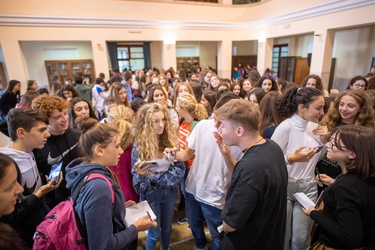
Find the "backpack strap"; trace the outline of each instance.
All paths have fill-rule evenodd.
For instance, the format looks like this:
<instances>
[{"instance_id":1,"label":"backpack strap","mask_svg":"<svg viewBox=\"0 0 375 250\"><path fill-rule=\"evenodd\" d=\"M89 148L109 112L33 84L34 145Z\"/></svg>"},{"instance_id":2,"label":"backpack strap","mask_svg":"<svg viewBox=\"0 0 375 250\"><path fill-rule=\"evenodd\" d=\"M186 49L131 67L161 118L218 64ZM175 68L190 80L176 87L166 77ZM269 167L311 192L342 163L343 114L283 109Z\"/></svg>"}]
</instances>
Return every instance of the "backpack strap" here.
<instances>
[{"instance_id":1,"label":"backpack strap","mask_svg":"<svg viewBox=\"0 0 375 250\"><path fill-rule=\"evenodd\" d=\"M101 174L95 173L91 173L93 174L89 174L87 178L87 182L86 183L93 179L98 178L102 179L106 181L110 189L111 193L112 202L112 206L114 206L115 202L115 194L113 190L113 186L111 182L105 177Z\"/></svg>"},{"instance_id":2,"label":"backpack strap","mask_svg":"<svg viewBox=\"0 0 375 250\"><path fill-rule=\"evenodd\" d=\"M96 173L92 173L85 176L85 177L80 180L71 196L73 209L75 217L76 224L81 236L82 236L82 241L84 242L77 242L80 243L84 243L87 250L88 248L89 250L87 239L87 233L86 229L83 225L79 218L78 214L74 208L76 204L76 201L79 195L81 188L90 181L98 178L102 179L106 181L111 192L112 207L114 207L115 203L115 194L113 190L113 186L111 182L104 176L101 174Z\"/></svg>"}]
</instances>

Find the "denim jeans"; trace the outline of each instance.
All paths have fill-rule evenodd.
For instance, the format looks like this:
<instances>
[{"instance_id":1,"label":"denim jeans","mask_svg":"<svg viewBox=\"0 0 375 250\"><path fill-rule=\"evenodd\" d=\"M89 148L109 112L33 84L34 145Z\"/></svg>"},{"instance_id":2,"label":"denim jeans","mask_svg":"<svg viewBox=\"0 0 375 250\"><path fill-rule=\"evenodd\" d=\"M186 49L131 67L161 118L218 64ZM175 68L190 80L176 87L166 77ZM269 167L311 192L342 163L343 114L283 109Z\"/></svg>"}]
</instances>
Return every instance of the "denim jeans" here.
<instances>
[{"instance_id":1,"label":"denim jeans","mask_svg":"<svg viewBox=\"0 0 375 250\"><path fill-rule=\"evenodd\" d=\"M314 177L305 179L302 183L295 182L297 181L292 182L289 179L288 188L287 213L286 226L285 241L284 250L305 250L309 248L311 240L310 234L313 226L313 221L310 217L305 215L302 210L301 206L292 195L297 192L302 192L306 194L314 203L317 199L317 185Z\"/></svg>"},{"instance_id":2,"label":"denim jeans","mask_svg":"<svg viewBox=\"0 0 375 250\"><path fill-rule=\"evenodd\" d=\"M150 206L153 210L157 218L156 221L158 225L156 228L152 227L148 230L148 233L146 241L146 250L154 250L156 246L157 241L161 238L161 249L168 249L169 246L170 236L172 228L172 224L174 212L174 208L176 196L172 189L158 188L153 192L154 202L150 203Z\"/></svg>"},{"instance_id":3,"label":"denim jeans","mask_svg":"<svg viewBox=\"0 0 375 250\"><path fill-rule=\"evenodd\" d=\"M191 169L186 168L185 171L184 178L181 178L180 182L181 192L185 198L186 196L185 185L188 174L190 170Z\"/></svg>"},{"instance_id":4,"label":"denim jeans","mask_svg":"<svg viewBox=\"0 0 375 250\"><path fill-rule=\"evenodd\" d=\"M186 192L185 201L186 199L187 215L188 221L191 227L195 242L197 248L204 248L207 243L207 240L204 231L203 223L205 219L212 238L212 250L218 250L220 247L220 242L223 237L223 233L219 233L217 230L218 226L222 225L221 212L222 210L201 202L197 201L192 194Z\"/></svg>"}]
</instances>

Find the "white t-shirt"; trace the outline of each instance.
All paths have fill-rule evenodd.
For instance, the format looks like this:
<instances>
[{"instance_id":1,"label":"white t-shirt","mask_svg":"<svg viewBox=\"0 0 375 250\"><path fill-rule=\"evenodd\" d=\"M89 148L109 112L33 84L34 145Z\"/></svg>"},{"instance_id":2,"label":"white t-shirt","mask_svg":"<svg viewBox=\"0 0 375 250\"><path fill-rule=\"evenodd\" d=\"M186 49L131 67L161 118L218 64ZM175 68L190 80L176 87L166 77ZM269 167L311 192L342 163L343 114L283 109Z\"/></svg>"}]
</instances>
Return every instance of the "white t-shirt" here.
<instances>
[{"instance_id":1,"label":"white t-shirt","mask_svg":"<svg viewBox=\"0 0 375 250\"><path fill-rule=\"evenodd\" d=\"M226 193L230 183L231 175L226 165L223 157L216 143L213 133L216 129L214 126L214 120L202 120L197 124L187 140L188 146L190 149L195 150L195 159L186 180L186 191L194 196L197 201L207 204L220 209L224 207ZM239 147L233 146L231 150L234 157L237 160L241 159L243 155L241 150Z\"/></svg>"},{"instance_id":2,"label":"white t-shirt","mask_svg":"<svg viewBox=\"0 0 375 250\"><path fill-rule=\"evenodd\" d=\"M92 97L94 98L95 102L95 106L94 106L97 111L100 112L103 110L104 106L103 107L104 100L108 97L108 93L104 93L104 86L100 86L99 84L95 84L92 89Z\"/></svg>"},{"instance_id":3,"label":"white t-shirt","mask_svg":"<svg viewBox=\"0 0 375 250\"><path fill-rule=\"evenodd\" d=\"M4 148L0 148L0 152L5 154L12 158L17 164L20 170L22 176L21 185L24 189L24 192L22 193L22 197L25 198L37 191L42 185L41 178L39 174L33 153L28 153L10 148L6 147Z\"/></svg>"},{"instance_id":4,"label":"white t-shirt","mask_svg":"<svg viewBox=\"0 0 375 250\"><path fill-rule=\"evenodd\" d=\"M273 140L280 146L285 156L293 154L297 148L302 146L311 147L316 147L324 144L320 143L320 138L312 134L312 130L319 126L317 123L308 122L308 121L301 118L295 114L290 118L285 120L278 126L276 128L271 138ZM311 177L315 175L315 169L317 162L318 162L323 151L316 154L307 162L296 162L291 165L286 161L288 172L289 178L301 179L305 179Z\"/></svg>"}]
</instances>

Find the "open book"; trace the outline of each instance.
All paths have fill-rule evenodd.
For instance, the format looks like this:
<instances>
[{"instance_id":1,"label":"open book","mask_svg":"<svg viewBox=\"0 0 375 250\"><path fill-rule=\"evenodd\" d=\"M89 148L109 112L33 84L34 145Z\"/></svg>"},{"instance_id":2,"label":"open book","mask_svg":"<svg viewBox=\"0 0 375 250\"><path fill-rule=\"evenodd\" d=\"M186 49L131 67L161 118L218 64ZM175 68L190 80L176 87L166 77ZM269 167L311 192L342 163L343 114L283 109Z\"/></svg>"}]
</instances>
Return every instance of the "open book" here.
<instances>
[{"instance_id":1,"label":"open book","mask_svg":"<svg viewBox=\"0 0 375 250\"><path fill-rule=\"evenodd\" d=\"M137 203L138 204L126 208L125 222L126 226L127 227L128 227L135 222L140 218L144 216L149 214L151 218L153 221L156 220L156 216L153 211L149 205L150 204L146 201L144 201Z\"/></svg>"},{"instance_id":2,"label":"open book","mask_svg":"<svg viewBox=\"0 0 375 250\"><path fill-rule=\"evenodd\" d=\"M294 194L293 195L300 204L306 209L309 209L311 205L312 206L316 208L318 208L318 207L322 200L322 195L324 191L323 191L318 198L317 202L315 203L302 192L298 192Z\"/></svg>"}]
</instances>

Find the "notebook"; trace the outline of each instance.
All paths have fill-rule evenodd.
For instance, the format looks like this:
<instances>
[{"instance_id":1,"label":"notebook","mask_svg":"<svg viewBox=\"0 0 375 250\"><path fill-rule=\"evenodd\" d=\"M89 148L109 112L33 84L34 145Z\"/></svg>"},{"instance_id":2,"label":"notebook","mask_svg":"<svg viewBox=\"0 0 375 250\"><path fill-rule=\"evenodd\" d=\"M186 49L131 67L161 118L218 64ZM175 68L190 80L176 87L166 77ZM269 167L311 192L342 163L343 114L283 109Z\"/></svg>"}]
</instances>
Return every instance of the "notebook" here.
<instances>
[{"instance_id":1,"label":"notebook","mask_svg":"<svg viewBox=\"0 0 375 250\"><path fill-rule=\"evenodd\" d=\"M311 205L312 206L316 208L318 208L318 207L322 200L322 195L324 191L323 191L318 198L317 202L315 203L302 192L298 192L294 194L293 195L300 204L306 209L309 209Z\"/></svg>"},{"instance_id":2,"label":"notebook","mask_svg":"<svg viewBox=\"0 0 375 250\"><path fill-rule=\"evenodd\" d=\"M135 222L140 218L146 215L147 215L147 211L149 213L152 220L154 221L156 220L156 216L153 211L149 205L150 204L146 201L144 201L137 203L138 204L126 208L125 222L126 226L127 227L128 227Z\"/></svg>"}]
</instances>

